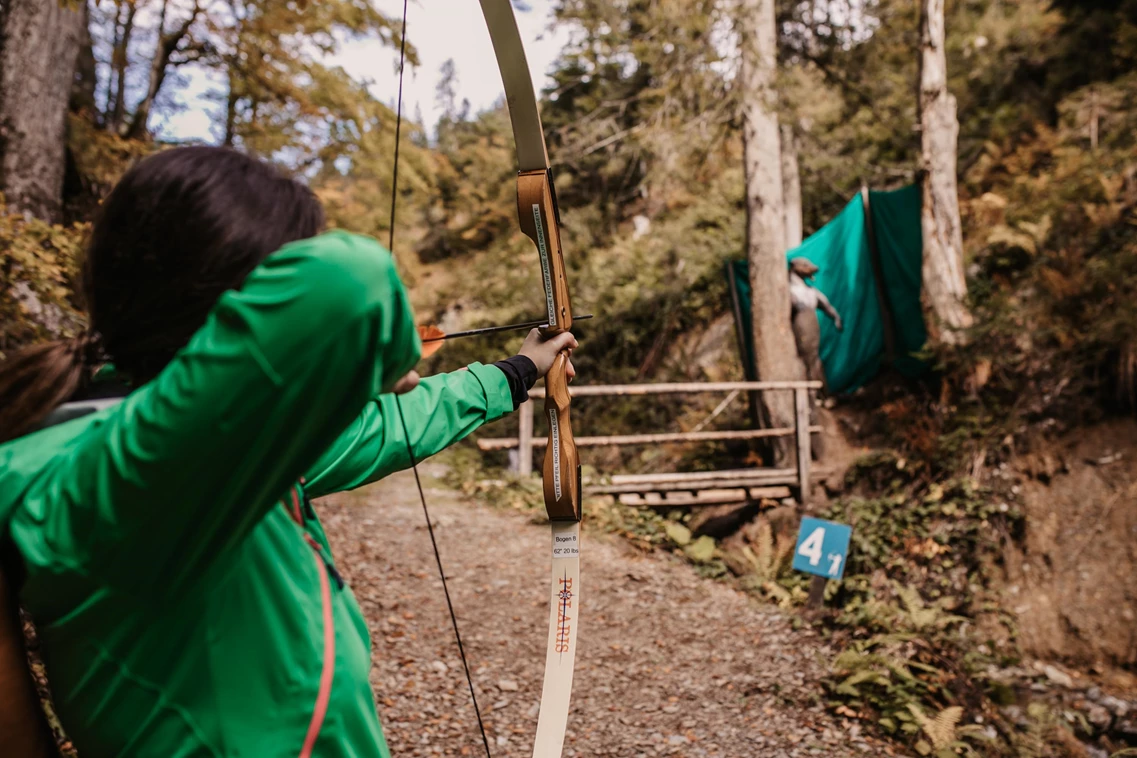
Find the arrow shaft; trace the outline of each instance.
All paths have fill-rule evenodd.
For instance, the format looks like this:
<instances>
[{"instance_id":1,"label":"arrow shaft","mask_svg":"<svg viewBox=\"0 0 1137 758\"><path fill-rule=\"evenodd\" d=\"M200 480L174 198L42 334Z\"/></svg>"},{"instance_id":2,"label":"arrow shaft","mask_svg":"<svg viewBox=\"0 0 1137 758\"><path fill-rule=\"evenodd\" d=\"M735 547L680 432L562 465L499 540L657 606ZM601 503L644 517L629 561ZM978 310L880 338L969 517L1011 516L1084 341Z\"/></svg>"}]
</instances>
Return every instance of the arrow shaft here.
<instances>
[{"instance_id":1,"label":"arrow shaft","mask_svg":"<svg viewBox=\"0 0 1137 758\"><path fill-rule=\"evenodd\" d=\"M499 332L527 329L536 327L541 328L549 326L546 319L537 320L506 325L501 325L449 333L441 336L423 339L423 343L435 342L455 338L466 337ZM587 314L573 317L575 322L592 318L592 314Z\"/></svg>"}]
</instances>

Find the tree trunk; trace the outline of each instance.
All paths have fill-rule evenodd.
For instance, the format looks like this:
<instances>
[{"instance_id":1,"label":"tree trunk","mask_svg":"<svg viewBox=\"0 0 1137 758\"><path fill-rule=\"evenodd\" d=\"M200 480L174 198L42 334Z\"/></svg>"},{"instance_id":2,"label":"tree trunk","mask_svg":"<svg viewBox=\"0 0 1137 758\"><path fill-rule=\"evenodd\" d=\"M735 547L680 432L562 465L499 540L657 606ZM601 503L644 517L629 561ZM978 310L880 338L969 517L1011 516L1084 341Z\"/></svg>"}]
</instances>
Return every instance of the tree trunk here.
<instances>
[{"instance_id":1,"label":"tree trunk","mask_svg":"<svg viewBox=\"0 0 1137 758\"><path fill-rule=\"evenodd\" d=\"M190 14L185 20L170 31L165 30L168 7L168 0L164 0L160 14L158 26L159 30L158 39L150 65L148 88L146 94L138 105L128 126L119 130L127 139L139 139L148 135L148 119L155 100L159 94L171 65L171 57L183 40L187 38L193 25L202 13L200 5L195 2Z\"/></svg>"},{"instance_id":2,"label":"tree trunk","mask_svg":"<svg viewBox=\"0 0 1137 758\"><path fill-rule=\"evenodd\" d=\"M112 51L112 63L111 68L115 75L113 107L108 115L108 130L117 134L122 130L126 114L127 71L130 65L129 53L137 9L137 5L133 2L123 4L120 0L119 12L116 18L116 43Z\"/></svg>"},{"instance_id":3,"label":"tree trunk","mask_svg":"<svg viewBox=\"0 0 1137 758\"><path fill-rule=\"evenodd\" d=\"M235 86L234 73L231 63L228 69L228 89L227 93L225 127L224 135L222 144L226 147L233 147L235 144L236 136L238 97Z\"/></svg>"},{"instance_id":4,"label":"tree trunk","mask_svg":"<svg viewBox=\"0 0 1137 758\"><path fill-rule=\"evenodd\" d=\"M925 298L935 320L934 328L940 328L939 339L949 343L960 343L964 337L961 331L973 323L966 304L967 291L963 265L963 249L957 185L957 148L958 126L955 98L948 92L945 50L944 0L921 0L921 52L918 106L920 111L921 145L923 264L922 276Z\"/></svg>"},{"instance_id":5,"label":"tree trunk","mask_svg":"<svg viewBox=\"0 0 1137 758\"><path fill-rule=\"evenodd\" d=\"M99 115L96 97L97 81L97 63L94 55L92 39L89 26L89 6L85 1L81 7L81 12L79 50L77 54L76 73L70 99L70 108L73 112L84 113L91 122L99 122Z\"/></svg>"},{"instance_id":6,"label":"tree trunk","mask_svg":"<svg viewBox=\"0 0 1137 758\"><path fill-rule=\"evenodd\" d=\"M56 0L5 0L0 11L0 188L11 207L47 220L57 221L61 218L65 157L66 119L81 31L83 15L79 10L62 8Z\"/></svg>"},{"instance_id":7,"label":"tree trunk","mask_svg":"<svg viewBox=\"0 0 1137 758\"><path fill-rule=\"evenodd\" d=\"M797 354L791 327L791 311L787 271L781 147L776 109L776 28L774 0L743 0L741 7L742 64L740 74L747 212L747 252L750 270L754 349L759 380L795 380L803 377L804 371ZM792 392L766 392L762 397L764 420L774 427L792 427L796 418ZM774 455L777 466L789 466L793 461L793 445L780 438L775 445Z\"/></svg>"},{"instance_id":8,"label":"tree trunk","mask_svg":"<svg viewBox=\"0 0 1137 758\"><path fill-rule=\"evenodd\" d=\"M803 217L801 188L798 157L797 140L792 125L783 124L780 131L781 137L781 158L785 224L785 246L787 250L797 247L803 242Z\"/></svg>"}]
</instances>

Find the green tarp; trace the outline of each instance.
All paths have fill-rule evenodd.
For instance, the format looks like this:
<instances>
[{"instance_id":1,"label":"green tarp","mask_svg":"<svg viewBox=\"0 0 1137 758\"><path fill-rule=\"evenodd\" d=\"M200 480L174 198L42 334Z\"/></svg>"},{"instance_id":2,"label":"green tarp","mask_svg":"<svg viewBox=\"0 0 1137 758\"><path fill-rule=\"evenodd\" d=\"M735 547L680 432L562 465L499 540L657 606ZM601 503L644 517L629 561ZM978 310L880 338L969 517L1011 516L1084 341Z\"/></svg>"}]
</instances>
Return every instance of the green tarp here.
<instances>
[{"instance_id":1,"label":"green tarp","mask_svg":"<svg viewBox=\"0 0 1137 758\"><path fill-rule=\"evenodd\" d=\"M890 327L894 337L894 366L907 375L919 374L925 366L912 355L923 347L926 337L920 300L922 245L920 222L920 191L912 184L896 191L869 191L872 226L879 254L883 292L879 294L861 193L855 196L835 218L787 254L787 260L804 256L821 269L811 283L825 293L844 321L844 330L838 333L832 321L819 311L821 327L821 357L832 392L854 391L877 373L886 355L886 328L880 300L892 315ZM747 261L730 261L740 328L745 338L740 339L748 379L756 375L751 345L750 292Z\"/></svg>"}]
</instances>

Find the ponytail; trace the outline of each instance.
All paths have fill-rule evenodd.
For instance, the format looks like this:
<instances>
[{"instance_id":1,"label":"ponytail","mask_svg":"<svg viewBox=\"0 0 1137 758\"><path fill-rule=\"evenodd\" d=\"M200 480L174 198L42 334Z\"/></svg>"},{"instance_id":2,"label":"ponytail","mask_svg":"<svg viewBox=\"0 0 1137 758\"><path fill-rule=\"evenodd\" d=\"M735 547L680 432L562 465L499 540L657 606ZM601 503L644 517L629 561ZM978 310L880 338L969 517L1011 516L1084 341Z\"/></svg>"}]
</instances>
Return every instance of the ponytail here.
<instances>
[{"instance_id":1,"label":"ponytail","mask_svg":"<svg viewBox=\"0 0 1137 758\"><path fill-rule=\"evenodd\" d=\"M0 442L5 442L30 432L59 405L69 400L86 382L91 368L98 359L98 338L87 331L75 338L31 346L18 351L0 365Z\"/></svg>"}]
</instances>

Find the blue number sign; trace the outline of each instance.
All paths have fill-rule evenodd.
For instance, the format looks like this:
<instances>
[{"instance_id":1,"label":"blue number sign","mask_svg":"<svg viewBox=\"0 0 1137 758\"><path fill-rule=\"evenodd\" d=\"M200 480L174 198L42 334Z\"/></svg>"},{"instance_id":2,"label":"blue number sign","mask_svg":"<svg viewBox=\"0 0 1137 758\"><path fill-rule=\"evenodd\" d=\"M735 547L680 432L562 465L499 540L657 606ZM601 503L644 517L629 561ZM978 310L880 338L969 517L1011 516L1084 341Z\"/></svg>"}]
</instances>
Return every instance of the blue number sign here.
<instances>
[{"instance_id":1,"label":"blue number sign","mask_svg":"<svg viewBox=\"0 0 1137 758\"><path fill-rule=\"evenodd\" d=\"M843 576L852 530L850 526L820 519L808 517L803 517L799 531L792 565L792 569L832 579L839 579Z\"/></svg>"}]
</instances>

